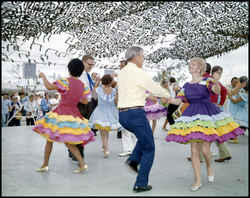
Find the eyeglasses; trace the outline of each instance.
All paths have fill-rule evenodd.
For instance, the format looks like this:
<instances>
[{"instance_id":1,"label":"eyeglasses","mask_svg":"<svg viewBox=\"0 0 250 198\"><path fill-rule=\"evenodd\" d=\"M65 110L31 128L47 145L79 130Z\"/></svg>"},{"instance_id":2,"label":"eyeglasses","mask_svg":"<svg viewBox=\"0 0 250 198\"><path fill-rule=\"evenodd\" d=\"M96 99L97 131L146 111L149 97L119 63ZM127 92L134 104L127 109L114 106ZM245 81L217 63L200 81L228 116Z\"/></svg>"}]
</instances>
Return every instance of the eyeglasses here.
<instances>
[{"instance_id":1,"label":"eyeglasses","mask_svg":"<svg viewBox=\"0 0 250 198\"><path fill-rule=\"evenodd\" d=\"M86 62L89 66L94 66L96 64L93 64Z\"/></svg>"},{"instance_id":2,"label":"eyeglasses","mask_svg":"<svg viewBox=\"0 0 250 198\"><path fill-rule=\"evenodd\" d=\"M223 73L220 71L218 71L214 72L220 75Z\"/></svg>"}]
</instances>

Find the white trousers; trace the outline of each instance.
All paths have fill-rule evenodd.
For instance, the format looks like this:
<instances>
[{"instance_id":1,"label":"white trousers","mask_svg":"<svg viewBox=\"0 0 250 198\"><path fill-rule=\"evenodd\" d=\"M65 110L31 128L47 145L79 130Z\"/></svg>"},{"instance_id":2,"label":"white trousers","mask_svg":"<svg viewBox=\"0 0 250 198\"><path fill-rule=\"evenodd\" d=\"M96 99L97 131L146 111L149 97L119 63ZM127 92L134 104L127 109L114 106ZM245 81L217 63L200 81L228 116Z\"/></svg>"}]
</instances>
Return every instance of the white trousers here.
<instances>
[{"instance_id":1,"label":"white trousers","mask_svg":"<svg viewBox=\"0 0 250 198\"><path fill-rule=\"evenodd\" d=\"M122 142L123 152L133 151L134 148L136 144L137 139L135 135L131 132L123 128L122 131Z\"/></svg>"}]
</instances>

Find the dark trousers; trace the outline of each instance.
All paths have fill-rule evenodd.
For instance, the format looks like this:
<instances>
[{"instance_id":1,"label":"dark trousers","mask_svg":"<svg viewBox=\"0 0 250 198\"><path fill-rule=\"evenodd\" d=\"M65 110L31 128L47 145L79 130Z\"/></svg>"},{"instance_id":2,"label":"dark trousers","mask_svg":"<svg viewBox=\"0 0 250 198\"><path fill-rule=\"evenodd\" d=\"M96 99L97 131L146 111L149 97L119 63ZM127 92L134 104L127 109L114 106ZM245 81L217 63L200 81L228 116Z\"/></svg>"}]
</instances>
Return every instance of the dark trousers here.
<instances>
[{"instance_id":1,"label":"dark trousers","mask_svg":"<svg viewBox=\"0 0 250 198\"><path fill-rule=\"evenodd\" d=\"M167 110L167 119L170 125L173 125L175 122L172 116L174 112L178 109L178 105L170 104L169 103Z\"/></svg>"},{"instance_id":2,"label":"dark trousers","mask_svg":"<svg viewBox=\"0 0 250 198\"><path fill-rule=\"evenodd\" d=\"M128 160L136 163L141 165L140 166L139 171L136 179L135 186L137 186L144 187L148 185L148 180L150 171L154 160L155 150L155 146L154 141L153 134L152 130L145 113L144 109L138 109L140 108L136 109L135 109L119 112L119 121L122 126L129 131L133 133L134 133L137 138L137 142L135 147L133 151Z\"/></svg>"},{"instance_id":3,"label":"dark trousers","mask_svg":"<svg viewBox=\"0 0 250 198\"><path fill-rule=\"evenodd\" d=\"M8 123L8 126L21 126L21 120L14 118Z\"/></svg>"},{"instance_id":4,"label":"dark trousers","mask_svg":"<svg viewBox=\"0 0 250 198\"><path fill-rule=\"evenodd\" d=\"M96 100L92 98L92 100L86 104L78 103L78 105L77 106L81 114L84 118L89 119L91 114L96 106L97 106L97 102ZM76 145L79 150L82 157L84 158L84 148L81 144L77 144L79 145ZM69 155L71 158L72 156L74 160L75 158L72 154L68 148ZM94 131L95 134L95 131L93 129L91 130Z\"/></svg>"},{"instance_id":5,"label":"dark trousers","mask_svg":"<svg viewBox=\"0 0 250 198\"><path fill-rule=\"evenodd\" d=\"M26 118L26 124L27 126L32 125L36 124L34 122L34 120L35 119L36 121L36 117L34 117L34 119L33 118Z\"/></svg>"}]
</instances>

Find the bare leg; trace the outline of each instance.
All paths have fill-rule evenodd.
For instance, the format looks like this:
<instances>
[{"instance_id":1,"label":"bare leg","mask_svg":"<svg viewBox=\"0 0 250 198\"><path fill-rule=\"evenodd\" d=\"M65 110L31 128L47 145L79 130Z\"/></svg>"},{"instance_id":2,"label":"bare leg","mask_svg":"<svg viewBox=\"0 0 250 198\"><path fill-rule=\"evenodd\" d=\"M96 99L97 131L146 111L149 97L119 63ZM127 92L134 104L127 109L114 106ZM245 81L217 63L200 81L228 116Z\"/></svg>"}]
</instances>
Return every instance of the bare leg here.
<instances>
[{"instance_id":1,"label":"bare leg","mask_svg":"<svg viewBox=\"0 0 250 198\"><path fill-rule=\"evenodd\" d=\"M101 138L102 142L102 146L104 153L105 151L105 135L103 130L100 130Z\"/></svg>"},{"instance_id":2,"label":"bare leg","mask_svg":"<svg viewBox=\"0 0 250 198\"><path fill-rule=\"evenodd\" d=\"M192 142L191 145L191 154L192 162L192 166L194 170L195 182L193 185L194 186L199 186L201 184L200 177L200 159L199 155L200 151L200 146L199 144L201 143Z\"/></svg>"},{"instance_id":3,"label":"bare leg","mask_svg":"<svg viewBox=\"0 0 250 198\"><path fill-rule=\"evenodd\" d=\"M154 133L156 126L157 120L152 120L152 132Z\"/></svg>"},{"instance_id":4,"label":"bare leg","mask_svg":"<svg viewBox=\"0 0 250 198\"><path fill-rule=\"evenodd\" d=\"M78 148L74 145L65 143L65 144L74 156L79 162L79 167L82 168L84 167L85 163L82 157Z\"/></svg>"},{"instance_id":5,"label":"bare leg","mask_svg":"<svg viewBox=\"0 0 250 198\"><path fill-rule=\"evenodd\" d=\"M166 130L166 125L167 127L168 122L167 118L166 118L164 123L162 129Z\"/></svg>"},{"instance_id":6,"label":"bare leg","mask_svg":"<svg viewBox=\"0 0 250 198\"><path fill-rule=\"evenodd\" d=\"M202 147L202 152L206 162L207 168L207 175L209 176L213 176L213 173L211 165L211 150L210 152L211 143L209 142L203 142Z\"/></svg>"},{"instance_id":7,"label":"bare leg","mask_svg":"<svg viewBox=\"0 0 250 198\"><path fill-rule=\"evenodd\" d=\"M48 166L50 156L53 146L53 142L51 142L47 140L45 147L44 156L44 158L43 165L40 167L43 168L45 167Z\"/></svg>"},{"instance_id":8,"label":"bare leg","mask_svg":"<svg viewBox=\"0 0 250 198\"><path fill-rule=\"evenodd\" d=\"M108 142L109 132L107 131L102 131L104 139L103 137L103 141L104 153L108 152Z\"/></svg>"}]
</instances>

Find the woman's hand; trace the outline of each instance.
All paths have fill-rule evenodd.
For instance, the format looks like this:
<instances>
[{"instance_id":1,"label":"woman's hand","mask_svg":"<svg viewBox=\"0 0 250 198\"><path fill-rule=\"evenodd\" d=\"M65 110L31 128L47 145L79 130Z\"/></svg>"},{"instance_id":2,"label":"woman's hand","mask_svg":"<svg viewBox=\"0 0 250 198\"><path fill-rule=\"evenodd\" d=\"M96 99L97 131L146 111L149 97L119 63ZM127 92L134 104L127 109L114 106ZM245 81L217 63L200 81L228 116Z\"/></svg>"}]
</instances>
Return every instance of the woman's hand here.
<instances>
[{"instance_id":1,"label":"woman's hand","mask_svg":"<svg viewBox=\"0 0 250 198\"><path fill-rule=\"evenodd\" d=\"M216 94L220 94L221 89L218 81L216 79L215 82L213 86L212 87L212 91Z\"/></svg>"}]
</instances>

